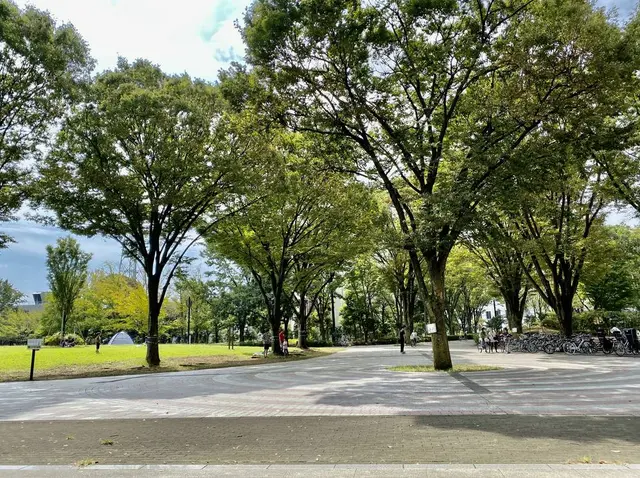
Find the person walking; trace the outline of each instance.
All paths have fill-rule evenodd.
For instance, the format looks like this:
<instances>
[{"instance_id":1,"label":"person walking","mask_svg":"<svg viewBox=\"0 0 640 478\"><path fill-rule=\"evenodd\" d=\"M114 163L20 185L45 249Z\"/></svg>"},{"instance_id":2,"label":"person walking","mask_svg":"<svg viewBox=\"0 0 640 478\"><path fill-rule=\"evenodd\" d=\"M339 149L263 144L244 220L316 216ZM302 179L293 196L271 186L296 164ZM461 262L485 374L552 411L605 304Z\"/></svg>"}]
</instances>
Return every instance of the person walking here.
<instances>
[{"instance_id":1,"label":"person walking","mask_svg":"<svg viewBox=\"0 0 640 478\"><path fill-rule=\"evenodd\" d=\"M415 330L410 334L410 341L412 346L415 347L417 344L417 334Z\"/></svg>"},{"instance_id":2,"label":"person walking","mask_svg":"<svg viewBox=\"0 0 640 478\"><path fill-rule=\"evenodd\" d=\"M482 327L480 334L481 348L481 352L483 351L487 352L487 335L485 327Z\"/></svg>"},{"instance_id":3,"label":"person walking","mask_svg":"<svg viewBox=\"0 0 640 478\"><path fill-rule=\"evenodd\" d=\"M400 336L399 334L400 341L401 353L403 354L405 353L404 349L405 345L405 328L403 325L400 329Z\"/></svg>"},{"instance_id":4,"label":"person walking","mask_svg":"<svg viewBox=\"0 0 640 478\"><path fill-rule=\"evenodd\" d=\"M263 345L264 349L263 354L264 354L264 358L268 358L267 357L271 343L270 336L270 332L268 331L263 334Z\"/></svg>"},{"instance_id":5,"label":"person walking","mask_svg":"<svg viewBox=\"0 0 640 478\"><path fill-rule=\"evenodd\" d=\"M493 330L490 329L488 333L489 345L489 349L491 353L495 351L497 354L497 344L498 342L496 334Z\"/></svg>"},{"instance_id":6,"label":"person walking","mask_svg":"<svg viewBox=\"0 0 640 478\"><path fill-rule=\"evenodd\" d=\"M99 351L101 343L101 334L98 334L95 339L96 353L99 353Z\"/></svg>"},{"instance_id":7,"label":"person walking","mask_svg":"<svg viewBox=\"0 0 640 478\"><path fill-rule=\"evenodd\" d=\"M505 353L510 354L510 343L512 335L510 333L508 328L505 328L504 331Z\"/></svg>"},{"instance_id":8,"label":"person walking","mask_svg":"<svg viewBox=\"0 0 640 478\"><path fill-rule=\"evenodd\" d=\"M283 329L280 329L278 338L279 338L280 351L281 350L283 353L283 346L285 339L285 335Z\"/></svg>"}]
</instances>

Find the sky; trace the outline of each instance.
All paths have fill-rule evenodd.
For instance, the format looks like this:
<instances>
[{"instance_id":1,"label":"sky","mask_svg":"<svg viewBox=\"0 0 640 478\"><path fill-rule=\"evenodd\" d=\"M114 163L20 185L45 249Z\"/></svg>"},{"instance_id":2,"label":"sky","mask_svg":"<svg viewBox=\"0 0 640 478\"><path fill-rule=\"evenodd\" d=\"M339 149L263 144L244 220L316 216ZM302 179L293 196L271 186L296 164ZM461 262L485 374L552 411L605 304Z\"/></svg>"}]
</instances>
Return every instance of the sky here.
<instances>
[{"instance_id":1,"label":"sky","mask_svg":"<svg viewBox=\"0 0 640 478\"><path fill-rule=\"evenodd\" d=\"M187 72L190 76L212 81L216 79L219 70L228 67L230 62L242 60L244 49L240 35L234 25L235 20L240 19L251 0L183 0L179 2L166 0L14 0L21 7L30 4L40 9L49 11L58 21L72 23L87 42L97 63L96 71L114 68L120 55L128 59L145 58L159 65L170 74ZM47 290L45 259L46 245L55 243L55 239L68 235L64 231L20 220L14 223L3 224L0 229L13 236L17 242L0 253L0 277L8 280L31 300L31 293ZM101 238L77 238L83 249L94 254L90 268L100 268L105 262L120 263L120 246L114 241ZM600 4L608 7L617 6L621 17L627 16L633 10L634 0L599 0ZM626 222L631 216L627 214L616 215L616 222Z\"/></svg>"}]
</instances>

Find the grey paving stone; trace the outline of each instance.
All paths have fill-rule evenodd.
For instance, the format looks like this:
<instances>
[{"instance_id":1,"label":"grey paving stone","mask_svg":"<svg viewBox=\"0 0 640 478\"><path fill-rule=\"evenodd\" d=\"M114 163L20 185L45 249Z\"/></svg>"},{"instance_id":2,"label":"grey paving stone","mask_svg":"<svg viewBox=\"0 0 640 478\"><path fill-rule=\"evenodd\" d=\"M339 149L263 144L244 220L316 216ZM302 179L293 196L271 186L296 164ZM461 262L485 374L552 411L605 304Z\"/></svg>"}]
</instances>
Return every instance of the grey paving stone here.
<instances>
[{"instance_id":1,"label":"grey paving stone","mask_svg":"<svg viewBox=\"0 0 640 478\"><path fill-rule=\"evenodd\" d=\"M640 399L636 392L640 384L640 360L604 356L572 357L556 354L479 354L471 342L450 343L453 361L505 366L502 371L459 374L460 381L445 373L415 374L390 372L387 368L394 365L428 363L428 346L421 345L402 356L394 346L353 347L332 356L299 362L164 374L0 384L0 396L4 399L0 408L0 420L25 420L187 417L394 415L419 414L423 415L470 414L599 414L640 416Z\"/></svg>"},{"instance_id":2,"label":"grey paving stone","mask_svg":"<svg viewBox=\"0 0 640 478\"><path fill-rule=\"evenodd\" d=\"M90 470L139 470L145 467L142 465L105 465L98 464L92 465L85 467L85 469Z\"/></svg>"}]
</instances>

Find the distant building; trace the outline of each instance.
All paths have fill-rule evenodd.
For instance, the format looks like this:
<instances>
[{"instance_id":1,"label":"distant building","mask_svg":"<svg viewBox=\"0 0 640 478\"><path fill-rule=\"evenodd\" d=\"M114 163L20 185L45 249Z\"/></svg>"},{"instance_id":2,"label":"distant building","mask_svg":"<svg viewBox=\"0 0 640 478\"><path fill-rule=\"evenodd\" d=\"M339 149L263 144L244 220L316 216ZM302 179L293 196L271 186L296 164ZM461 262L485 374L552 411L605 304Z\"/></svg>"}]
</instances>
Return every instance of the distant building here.
<instances>
[{"instance_id":1,"label":"distant building","mask_svg":"<svg viewBox=\"0 0 640 478\"><path fill-rule=\"evenodd\" d=\"M500 301L495 300L492 301L483 308L482 315L485 320L489 320L495 316L506 318L506 308Z\"/></svg>"},{"instance_id":2,"label":"distant building","mask_svg":"<svg viewBox=\"0 0 640 478\"><path fill-rule=\"evenodd\" d=\"M44 309L44 304L48 295L51 293L47 291L45 292L38 292L32 294L33 298L33 304L19 304L17 308L26 312L40 311Z\"/></svg>"}]
</instances>

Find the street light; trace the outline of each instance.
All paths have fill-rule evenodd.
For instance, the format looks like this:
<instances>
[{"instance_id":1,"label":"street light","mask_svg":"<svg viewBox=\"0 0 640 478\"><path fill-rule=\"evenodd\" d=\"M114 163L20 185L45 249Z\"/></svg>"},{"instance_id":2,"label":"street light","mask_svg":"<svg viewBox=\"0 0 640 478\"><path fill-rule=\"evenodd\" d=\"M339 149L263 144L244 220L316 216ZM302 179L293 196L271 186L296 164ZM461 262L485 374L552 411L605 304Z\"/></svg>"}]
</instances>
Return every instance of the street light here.
<instances>
[{"instance_id":1,"label":"street light","mask_svg":"<svg viewBox=\"0 0 640 478\"><path fill-rule=\"evenodd\" d=\"M187 313L188 319L187 330L188 340L188 344L192 344L191 343L190 322L192 301L190 295L187 300L187 306L188 310Z\"/></svg>"}]
</instances>

